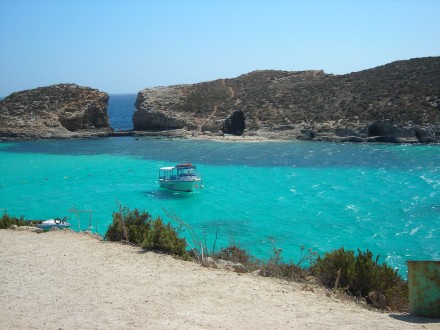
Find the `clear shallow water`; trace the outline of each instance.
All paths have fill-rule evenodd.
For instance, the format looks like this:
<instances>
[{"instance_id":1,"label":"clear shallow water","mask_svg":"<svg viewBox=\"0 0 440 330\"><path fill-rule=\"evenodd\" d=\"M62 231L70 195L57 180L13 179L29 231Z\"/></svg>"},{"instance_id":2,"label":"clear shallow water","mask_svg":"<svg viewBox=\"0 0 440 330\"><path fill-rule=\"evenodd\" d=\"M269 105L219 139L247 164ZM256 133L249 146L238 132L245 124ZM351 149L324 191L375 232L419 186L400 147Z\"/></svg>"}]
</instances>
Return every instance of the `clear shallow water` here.
<instances>
[{"instance_id":1,"label":"clear shallow water","mask_svg":"<svg viewBox=\"0 0 440 330\"><path fill-rule=\"evenodd\" d=\"M163 209L173 211L183 220L191 225L211 247L218 227L217 249L234 242L259 257L270 257L273 239L277 248L282 248L285 261L298 261L301 244L321 253L344 246L349 249L368 249L406 276L405 261L409 260L440 259L440 146L421 146L295 142L226 143L210 141L171 140L124 137L88 140L42 141L0 144L0 209L4 208L12 215L23 215L29 219L68 216L70 221L76 225L76 221L69 208L92 209L94 222L98 220L98 231L103 234L112 220L111 213L118 210L116 200L126 207L142 209L168 220ZM158 189L157 178L159 167L187 161L197 164L204 180L205 190L195 193L176 193ZM86 227L89 219L84 214L81 226Z\"/></svg>"}]
</instances>

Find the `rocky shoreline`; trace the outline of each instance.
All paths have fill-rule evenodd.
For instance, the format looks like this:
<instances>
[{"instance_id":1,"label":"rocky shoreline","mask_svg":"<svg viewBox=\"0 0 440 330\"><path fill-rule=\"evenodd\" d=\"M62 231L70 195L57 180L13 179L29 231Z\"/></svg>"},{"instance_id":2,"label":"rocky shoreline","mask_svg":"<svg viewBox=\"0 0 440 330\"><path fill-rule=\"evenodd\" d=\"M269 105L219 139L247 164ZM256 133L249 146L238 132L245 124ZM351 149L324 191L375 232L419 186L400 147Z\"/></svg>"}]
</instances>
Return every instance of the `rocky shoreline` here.
<instances>
[{"instance_id":1,"label":"rocky shoreline","mask_svg":"<svg viewBox=\"0 0 440 330\"><path fill-rule=\"evenodd\" d=\"M138 92L133 117L133 131L115 131L110 125L107 111L109 94L95 89L69 84L61 84L13 93L0 102L0 141L136 136L230 140L234 141L293 140L344 142L419 143L440 143L440 57L429 57L395 62L371 69L344 75L326 74L322 71L256 71L231 79L221 79L196 84L149 88Z\"/></svg>"},{"instance_id":2,"label":"rocky shoreline","mask_svg":"<svg viewBox=\"0 0 440 330\"><path fill-rule=\"evenodd\" d=\"M430 57L395 62L375 68L345 75L326 74L322 71L256 71L231 79L222 79L190 85L179 85L144 89L138 93L133 121L135 130L178 131L187 130L186 136L222 137L229 134L257 139L303 140L349 142L418 143L440 143L440 57Z\"/></svg>"},{"instance_id":3,"label":"rocky shoreline","mask_svg":"<svg viewBox=\"0 0 440 330\"><path fill-rule=\"evenodd\" d=\"M239 136L231 134L208 134L200 132L193 132L180 129L181 130L155 131L113 131L106 136L113 137L130 136L175 139L215 140L218 141L252 142L263 141L311 141L322 142L353 143L384 143L407 144L439 144L440 140L436 137L429 136L417 138L417 136L408 135L408 136L397 135L365 136L338 136L334 133L324 134L319 134L313 137L309 137L297 136L293 134L278 134L273 132L259 131L246 132Z\"/></svg>"},{"instance_id":4,"label":"rocky shoreline","mask_svg":"<svg viewBox=\"0 0 440 330\"><path fill-rule=\"evenodd\" d=\"M177 130L157 131L137 131L133 130L121 131L116 131L110 128L105 129L99 129L78 131L72 134L55 135L51 134L43 134L39 135L23 133L11 134L0 136L0 141L4 142L42 140L56 139L60 140L65 139L84 139L97 138L126 137L128 136L140 138L144 137L151 138L178 139L210 140L230 142L247 142L270 141L307 141L324 142L347 143L379 143L402 144L440 144L440 138L431 136L418 138L415 136L382 135L383 136L339 136L330 131L325 134L318 134L312 137L297 136L293 134L279 134L275 132L259 131L244 132L242 135L224 134L208 134L200 132L193 132L181 129Z\"/></svg>"},{"instance_id":5,"label":"rocky shoreline","mask_svg":"<svg viewBox=\"0 0 440 330\"><path fill-rule=\"evenodd\" d=\"M101 136L106 136L113 131L110 127L107 109L109 94L87 87L83 87L72 84L61 84L13 93L0 102L0 140L13 140L54 139Z\"/></svg>"}]
</instances>

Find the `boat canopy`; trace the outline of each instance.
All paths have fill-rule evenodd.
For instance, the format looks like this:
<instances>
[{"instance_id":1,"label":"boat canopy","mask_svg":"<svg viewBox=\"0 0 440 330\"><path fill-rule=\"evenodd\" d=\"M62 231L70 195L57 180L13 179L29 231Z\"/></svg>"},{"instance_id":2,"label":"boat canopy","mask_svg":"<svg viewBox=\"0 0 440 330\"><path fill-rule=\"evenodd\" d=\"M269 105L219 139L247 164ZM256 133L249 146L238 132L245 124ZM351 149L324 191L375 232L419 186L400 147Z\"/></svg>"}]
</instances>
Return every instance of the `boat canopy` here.
<instances>
[{"instance_id":1,"label":"boat canopy","mask_svg":"<svg viewBox=\"0 0 440 330\"><path fill-rule=\"evenodd\" d=\"M175 169L175 167L170 166L168 167L163 167L159 169L162 171L173 171L171 170Z\"/></svg>"}]
</instances>

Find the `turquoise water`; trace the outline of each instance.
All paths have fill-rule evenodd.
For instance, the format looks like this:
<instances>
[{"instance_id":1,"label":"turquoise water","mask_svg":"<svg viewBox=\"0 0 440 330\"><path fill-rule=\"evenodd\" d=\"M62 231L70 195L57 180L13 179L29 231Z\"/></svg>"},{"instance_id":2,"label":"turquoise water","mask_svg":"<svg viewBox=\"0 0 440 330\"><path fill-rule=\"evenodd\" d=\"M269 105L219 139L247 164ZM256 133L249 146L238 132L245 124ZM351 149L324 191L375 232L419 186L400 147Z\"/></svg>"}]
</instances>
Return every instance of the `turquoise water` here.
<instances>
[{"instance_id":1,"label":"turquoise water","mask_svg":"<svg viewBox=\"0 0 440 330\"><path fill-rule=\"evenodd\" d=\"M163 210L172 211L193 227L210 248L213 244L218 229L217 249L235 242L258 257L269 258L273 247L282 248L285 261L298 261L301 245L321 253L344 246L349 249L368 249L406 276L406 260L440 259L440 146L429 145L417 146L374 144L347 144L304 142L276 142L236 143L209 141L176 140L124 137L85 140L47 141L0 143L0 207L12 215L23 215L30 220L67 216L72 224L78 227L76 217L68 211L73 208L93 210L93 228L103 235L112 220L111 213L118 210L117 202L132 209L137 208L169 220ZM203 178L205 189L194 193L175 193L158 188L157 177L159 167L189 161L196 164ZM87 228L89 217L84 213L80 218L80 228Z\"/></svg>"}]
</instances>

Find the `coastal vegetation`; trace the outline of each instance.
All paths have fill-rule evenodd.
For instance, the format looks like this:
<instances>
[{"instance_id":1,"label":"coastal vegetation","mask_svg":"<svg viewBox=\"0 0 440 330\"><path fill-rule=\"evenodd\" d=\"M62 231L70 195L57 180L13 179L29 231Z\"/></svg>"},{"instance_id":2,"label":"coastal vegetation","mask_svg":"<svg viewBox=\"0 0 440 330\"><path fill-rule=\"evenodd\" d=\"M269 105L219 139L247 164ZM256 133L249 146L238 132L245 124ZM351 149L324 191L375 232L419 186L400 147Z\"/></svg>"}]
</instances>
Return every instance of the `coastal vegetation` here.
<instances>
[{"instance_id":1,"label":"coastal vegetation","mask_svg":"<svg viewBox=\"0 0 440 330\"><path fill-rule=\"evenodd\" d=\"M393 269L384 263L379 263L380 256L375 257L371 251L355 251L342 248L327 253L323 256L318 256L316 252L301 246L301 253L298 262L285 262L282 253L282 249L275 247L275 241L272 237L273 247L272 255L267 261L258 259L235 243L225 248L221 248L217 251L215 241L211 250L207 247L206 242L198 238L194 230L171 212L166 212L173 222L177 222L177 227L165 222L159 217L154 218L151 214L146 212L119 206L119 211L112 214L113 221L105 234L105 239L112 241L119 241L138 246L147 251L155 251L172 255L187 261L194 260L205 265L203 261L209 258L215 262L229 262L236 266L230 268L240 272L257 272L260 276L279 278L309 284L319 284L339 294L344 294L364 301L378 308L402 312L408 311L408 283ZM0 229L7 229L13 225L24 226L30 223L22 217L9 216L6 212L0 217ZM180 235L187 229L192 242L189 242Z\"/></svg>"},{"instance_id":2,"label":"coastal vegetation","mask_svg":"<svg viewBox=\"0 0 440 330\"><path fill-rule=\"evenodd\" d=\"M274 246L272 256L266 261L257 259L235 243L216 252L214 241L212 250L208 249L206 242L198 238L194 231L186 224L172 213L166 213L178 226L174 227L169 223L165 224L159 216L155 219L148 213L121 207L119 212L113 212L113 221L104 237L111 241L123 241L140 247L146 250L160 251L187 260L193 259L202 263L205 258L211 258L214 262L220 260L242 265L239 270L258 271L258 275L296 281L305 283L314 282L322 285L336 292L345 293L351 296L363 299L378 308L399 311L408 311L408 284L396 271L384 263L379 264L379 256L374 258L373 253L368 250L364 252L358 249L356 256L354 250L346 250L342 248L327 253L321 257L315 252L302 246L300 258L297 262L285 262L282 256L282 250ZM189 230L192 242L188 242L180 236L185 229Z\"/></svg>"},{"instance_id":3,"label":"coastal vegetation","mask_svg":"<svg viewBox=\"0 0 440 330\"><path fill-rule=\"evenodd\" d=\"M23 216L19 217L11 216L5 212L4 213L0 219L0 229L7 229L11 227L13 225L21 226L25 226L29 225L29 222L25 220Z\"/></svg>"},{"instance_id":4,"label":"coastal vegetation","mask_svg":"<svg viewBox=\"0 0 440 330\"><path fill-rule=\"evenodd\" d=\"M408 284L399 275L396 271L384 263L379 265L379 256L374 258L373 253L367 249L365 252L358 249L356 257L353 250L346 250L342 247L340 249L326 253L323 258L319 257L310 269L310 273L316 276L320 283L327 287L342 288L343 290L356 297L366 297L369 302L373 303L376 307L387 308L394 310L405 311L408 307Z\"/></svg>"},{"instance_id":5,"label":"coastal vegetation","mask_svg":"<svg viewBox=\"0 0 440 330\"><path fill-rule=\"evenodd\" d=\"M177 256L190 261L190 257L186 247L186 242L184 238L179 237L180 229L172 227L170 223L165 224L159 216L155 219L148 213L144 211L141 212L136 209L132 211L130 209L119 206L119 212L113 212L113 221L106 233L105 238L111 241L121 241L133 244L141 247L145 250L157 251Z\"/></svg>"}]
</instances>

